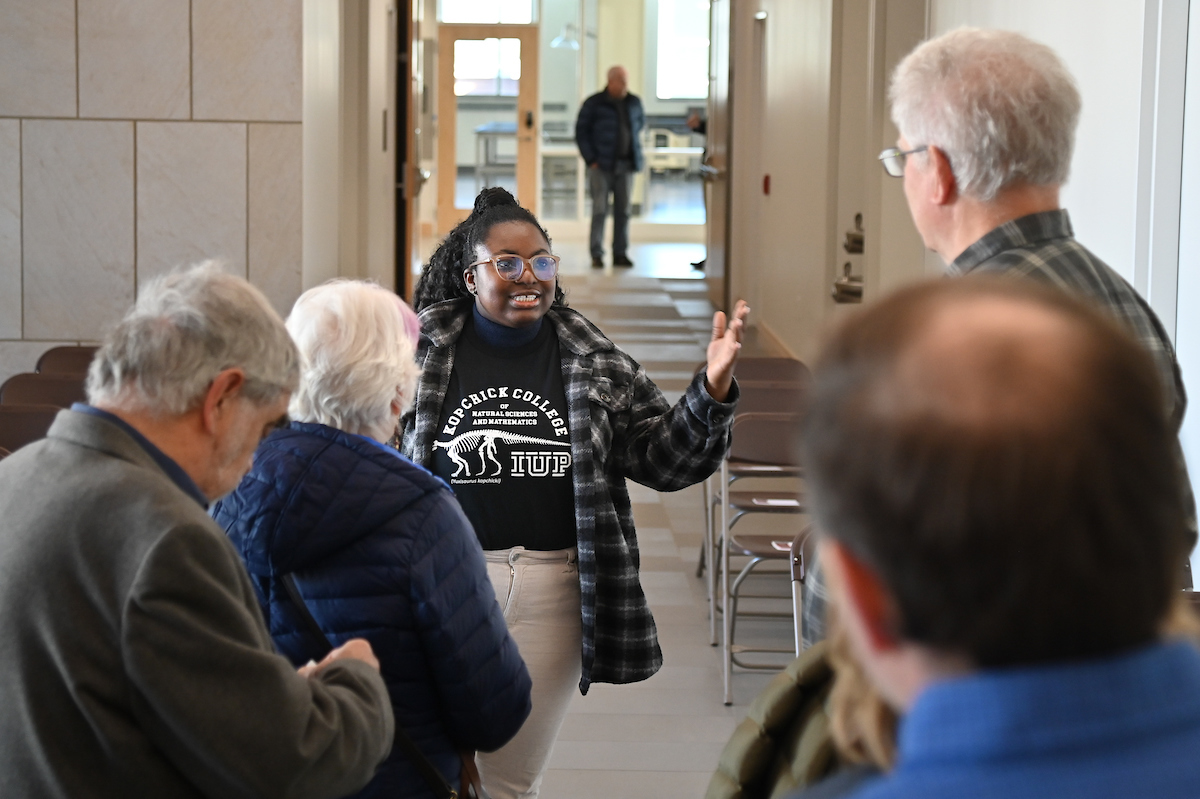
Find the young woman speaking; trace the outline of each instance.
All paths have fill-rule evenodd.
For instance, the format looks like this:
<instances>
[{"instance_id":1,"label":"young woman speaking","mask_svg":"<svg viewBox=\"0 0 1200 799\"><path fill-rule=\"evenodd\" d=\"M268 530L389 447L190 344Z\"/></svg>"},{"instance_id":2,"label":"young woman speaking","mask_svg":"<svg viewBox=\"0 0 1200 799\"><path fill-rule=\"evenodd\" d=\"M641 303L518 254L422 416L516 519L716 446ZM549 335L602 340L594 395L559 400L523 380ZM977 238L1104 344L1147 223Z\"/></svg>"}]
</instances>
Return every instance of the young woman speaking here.
<instances>
[{"instance_id":1,"label":"young woman speaking","mask_svg":"<svg viewBox=\"0 0 1200 799\"><path fill-rule=\"evenodd\" d=\"M628 683L650 678L663 663L654 623L638 579L639 558L626 477L656 490L677 490L701 481L716 470L727 451L737 390L732 374L749 308L740 301L727 327L724 313L716 313L706 367L672 408L642 368L582 315L566 306L557 279L559 262L540 223L505 190L491 187L478 195L471 215L453 230L432 255L414 294L423 327L417 357L423 368L414 409L401 420L402 452L449 482L478 535L505 619L532 676L532 715L517 736L498 752L477 757L484 786L494 799L534 798L576 685L585 693L592 682Z\"/></svg>"}]
</instances>

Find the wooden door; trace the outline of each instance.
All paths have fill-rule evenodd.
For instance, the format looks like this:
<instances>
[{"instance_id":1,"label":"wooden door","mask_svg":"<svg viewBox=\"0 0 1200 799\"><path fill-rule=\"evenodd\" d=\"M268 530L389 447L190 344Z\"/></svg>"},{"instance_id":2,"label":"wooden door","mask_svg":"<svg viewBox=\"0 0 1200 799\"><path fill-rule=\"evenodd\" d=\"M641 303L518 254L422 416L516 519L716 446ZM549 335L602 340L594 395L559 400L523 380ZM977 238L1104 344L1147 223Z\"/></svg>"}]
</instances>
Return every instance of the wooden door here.
<instances>
[{"instance_id":1,"label":"wooden door","mask_svg":"<svg viewBox=\"0 0 1200 799\"><path fill-rule=\"evenodd\" d=\"M927 36L927 0L871 0L869 46L869 101L866 156L869 162L864 181L865 228L864 271L864 301L870 302L896 287L940 272L936 255L927 260L925 247L912 221L903 190L903 181L886 175L875 157L882 149L895 146L898 133L888 113L886 98L888 84L897 63Z\"/></svg>"},{"instance_id":2,"label":"wooden door","mask_svg":"<svg viewBox=\"0 0 1200 799\"><path fill-rule=\"evenodd\" d=\"M408 0L400 5L397 60L398 68L397 93L397 160L395 178L397 243L395 264L397 293L411 301L414 285L414 271L420 263L420 194L430 174L422 166L421 160L427 138L432 135L426 111L432 100L428 88L433 76L426 73L428 60L426 49L434 49L436 44L423 38L421 3Z\"/></svg>"},{"instance_id":3,"label":"wooden door","mask_svg":"<svg viewBox=\"0 0 1200 799\"><path fill-rule=\"evenodd\" d=\"M540 159L540 115L538 79L538 26L530 25L442 24L438 27L438 201L437 224L439 234L443 236L470 213L476 190L486 185L501 185L515 189L520 204L537 214ZM471 79L461 74L470 47L495 48L499 54L511 54L514 40L519 48L519 72L515 97L503 92L512 92L511 81L498 74L496 94L476 93ZM462 116L473 115L460 127L460 105L464 107ZM460 75L456 79L456 58Z\"/></svg>"},{"instance_id":4,"label":"wooden door","mask_svg":"<svg viewBox=\"0 0 1200 799\"><path fill-rule=\"evenodd\" d=\"M708 111L706 145L707 155L702 170L706 183L707 214L706 219L706 274L711 302L719 308L731 309L729 267L727 261L729 222L730 161L729 157L732 119L732 104L730 74L731 18L729 0L712 0L710 8L710 54Z\"/></svg>"}]
</instances>

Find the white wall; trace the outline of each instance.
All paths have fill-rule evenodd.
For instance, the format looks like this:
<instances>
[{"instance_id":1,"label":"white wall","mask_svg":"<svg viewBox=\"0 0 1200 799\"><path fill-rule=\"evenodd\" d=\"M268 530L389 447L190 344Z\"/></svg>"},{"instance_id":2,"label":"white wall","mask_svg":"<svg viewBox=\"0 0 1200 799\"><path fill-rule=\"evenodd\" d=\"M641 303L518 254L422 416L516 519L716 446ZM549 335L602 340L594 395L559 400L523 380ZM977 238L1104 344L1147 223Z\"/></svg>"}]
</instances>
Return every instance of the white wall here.
<instances>
[{"instance_id":1,"label":"white wall","mask_svg":"<svg viewBox=\"0 0 1200 799\"><path fill-rule=\"evenodd\" d=\"M1194 493L1200 497L1200 380L1200 314L1195 313L1200 306L1200 226L1194 223L1200 216L1200 51L1200 12L1189 18L1189 40L1198 44L1188 59L1186 73L1188 90L1185 107L1182 169L1181 224L1179 241L1178 306L1176 336L1177 354L1191 403L1181 431L1181 440L1189 466ZM1200 575L1200 557L1193 551L1192 563L1194 580Z\"/></svg>"},{"instance_id":2,"label":"white wall","mask_svg":"<svg viewBox=\"0 0 1200 799\"><path fill-rule=\"evenodd\" d=\"M1019 31L1055 49L1076 79L1084 101L1070 179L1062 195L1062 203L1070 212L1077 238L1133 283L1137 208L1144 5L1142 1L1047 0L930 0L930 35L937 35L963 25Z\"/></svg>"},{"instance_id":3,"label":"white wall","mask_svg":"<svg viewBox=\"0 0 1200 799\"><path fill-rule=\"evenodd\" d=\"M644 37L645 8L643 0L598 0L597 13L597 74L593 85L584 84L584 96L589 95L603 88L607 71L611 66L620 65L625 67L629 75L628 90L645 98L646 90L644 59L645 52Z\"/></svg>"},{"instance_id":4,"label":"white wall","mask_svg":"<svg viewBox=\"0 0 1200 799\"><path fill-rule=\"evenodd\" d=\"M231 270L258 284L281 312L289 309L301 286L302 0L266 0L252 4L221 0L95 0L91 2L0 0L0 298L0 380L17 371L31 371L39 354L55 342L93 340L122 315L148 277L205 257L223 257Z\"/></svg>"},{"instance_id":5,"label":"white wall","mask_svg":"<svg viewBox=\"0 0 1200 799\"><path fill-rule=\"evenodd\" d=\"M831 134L835 124L832 107L835 11L831 0L762 0L757 5L768 14L764 22L755 22L752 4L733 3L734 44L731 57L734 62L733 117L730 172L732 183L731 240L728 267L733 297L746 297L753 307L753 323L798 357L809 358L828 307L827 267L835 257L830 234L836 208L830 208L828 186L837 164ZM763 174L771 174L770 195L762 193Z\"/></svg>"}]
</instances>

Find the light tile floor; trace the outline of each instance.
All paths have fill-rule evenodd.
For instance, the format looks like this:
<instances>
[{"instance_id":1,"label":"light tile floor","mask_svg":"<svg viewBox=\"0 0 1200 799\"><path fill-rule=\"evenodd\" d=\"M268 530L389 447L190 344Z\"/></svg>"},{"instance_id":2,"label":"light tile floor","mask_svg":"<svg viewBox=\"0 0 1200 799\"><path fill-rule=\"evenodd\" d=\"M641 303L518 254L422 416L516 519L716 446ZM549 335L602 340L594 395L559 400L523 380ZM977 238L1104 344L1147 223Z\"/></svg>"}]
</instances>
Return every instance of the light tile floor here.
<instances>
[{"instance_id":1,"label":"light tile floor","mask_svg":"<svg viewBox=\"0 0 1200 799\"><path fill-rule=\"evenodd\" d=\"M594 685L586 697L576 695L558 741L541 794L547 799L680 799L703 796L720 753L751 701L771 677L770 673L734 672L734 706L723 706L720 649L710 646L705 582L694 574L704 526L700 486L665 495L631 483L630 488L642 559L641 580L658 626L665 667L650 680L632 685ZM563 269L570 303L598 324L618 345L635 356L672 401L681 394L704 355L712 311L688 262L701 256L692 245L642 245L631 253L638 267L626 271L580 269ZM739 623L739 639L772 646L790 646L793 631L787 619ZM778 573L760 580L760 586L785 598L789 589L786 576ZM763 532L787 531L796 521L772 516Z\"/></svg>"}]
</instances>

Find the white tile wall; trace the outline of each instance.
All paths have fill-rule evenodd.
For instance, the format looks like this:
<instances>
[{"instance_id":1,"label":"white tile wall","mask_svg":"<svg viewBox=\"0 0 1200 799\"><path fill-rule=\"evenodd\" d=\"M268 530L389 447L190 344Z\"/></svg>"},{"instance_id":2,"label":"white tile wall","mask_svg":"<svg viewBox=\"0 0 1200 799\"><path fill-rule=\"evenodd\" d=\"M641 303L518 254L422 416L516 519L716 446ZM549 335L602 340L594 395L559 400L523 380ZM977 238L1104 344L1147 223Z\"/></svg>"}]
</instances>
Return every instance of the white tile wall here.
<instances>
[{"instance_id":1,"label":"white tile wall","mask_svg":"<svg viewBox=\"0 0 1200 799\"><path fill-rule=\"evenodd\" d=\"M139 119L187 119L190 115L190 22L187 3L176 0L78 0L79 94L80 115L84 117Z\"/></svg>"},{"instance_id":2,"label":"white tile wall","mask_svg":"<svg viewBox=\"0 0 1200 799\"><path fill-rule=\"evenodd\" d=\"M232 273L246 275L247 217L247 125L236 123L199 123L139 122L137 126L137 279L140 286L153 277L180 266L211 258L222 259Z\"/></svg>"},{"instance_id":3,"label":"white tile wall","mask_svg":"<svg viewBox=\"0 0 1200 799\"><path fill-rule=\"evenodd\" d=\"M302 226L302 133L300 124L249 124L249 251L248 278L265 293L280 314L286 316L301 290Z\"/></svg>"},{"instance_id":4,"label":"white tile wall","mask_svg":"<svg viewBox=\"0 0 1200 799\"><path fill-rule=\"evenodd\" d=\"M302 0L192 0L194 119L300 122L302 107L301 80L302 58Z\"/></svg>"},{"instance_id":5,"label":"white tile wall","mask_svg":"<svg viewBox=\"0 0 1200 799\"><path fill-rule=\"evenodd\" d=\"M45 351L64 342L58 341L0 341L0 383L15 374L33 372L40 357Z\"/></svg>"},{"instance_id":6,"label":"white tile wall","mask_svg":"<svg viewBox=\"0 0 1200 799\"><path fill-rule=\"evenodd\" d=\"M138 284L174 267L214 256L226 260L229 271L250 277L285 314L301 290L302 56L302 0L0 0L0 382L14 372L32 369L38 355L55 343L94 340L132 304Z\"/></svg>"},{"instance_id":7,"label":"white tile wall","mask_svg":"<svg viewBox=\"0 0 1200 799\"><path fill-rule=\"evenodd\" d=\"M21 238L20 157L20 120L0 119L0 339L22 337Z\"/></svg>"},{"instance_id":8,"label":"white tile wall","mask_svg":"<svg viewBox=\"0 0 1200 799\"><path fill-rule=\"evenodd\" d=\"M133 169L133 123L112 121L28 120L22 121L22 194L24 245L25 338L33 339L98 339L105 325L121 317L133 298L134 226Z\"/></svg>"},{"instance_id":9,"label":"white tile wall","mask_svg":"<svg viewBox=\"0 0 1200 799\"><path fill-rule=\"evenodd\" d=\"M0 0L0 116L31 116L52 117L76 115L76 65L75 0Z\"/></svg>"}]
</instances>

